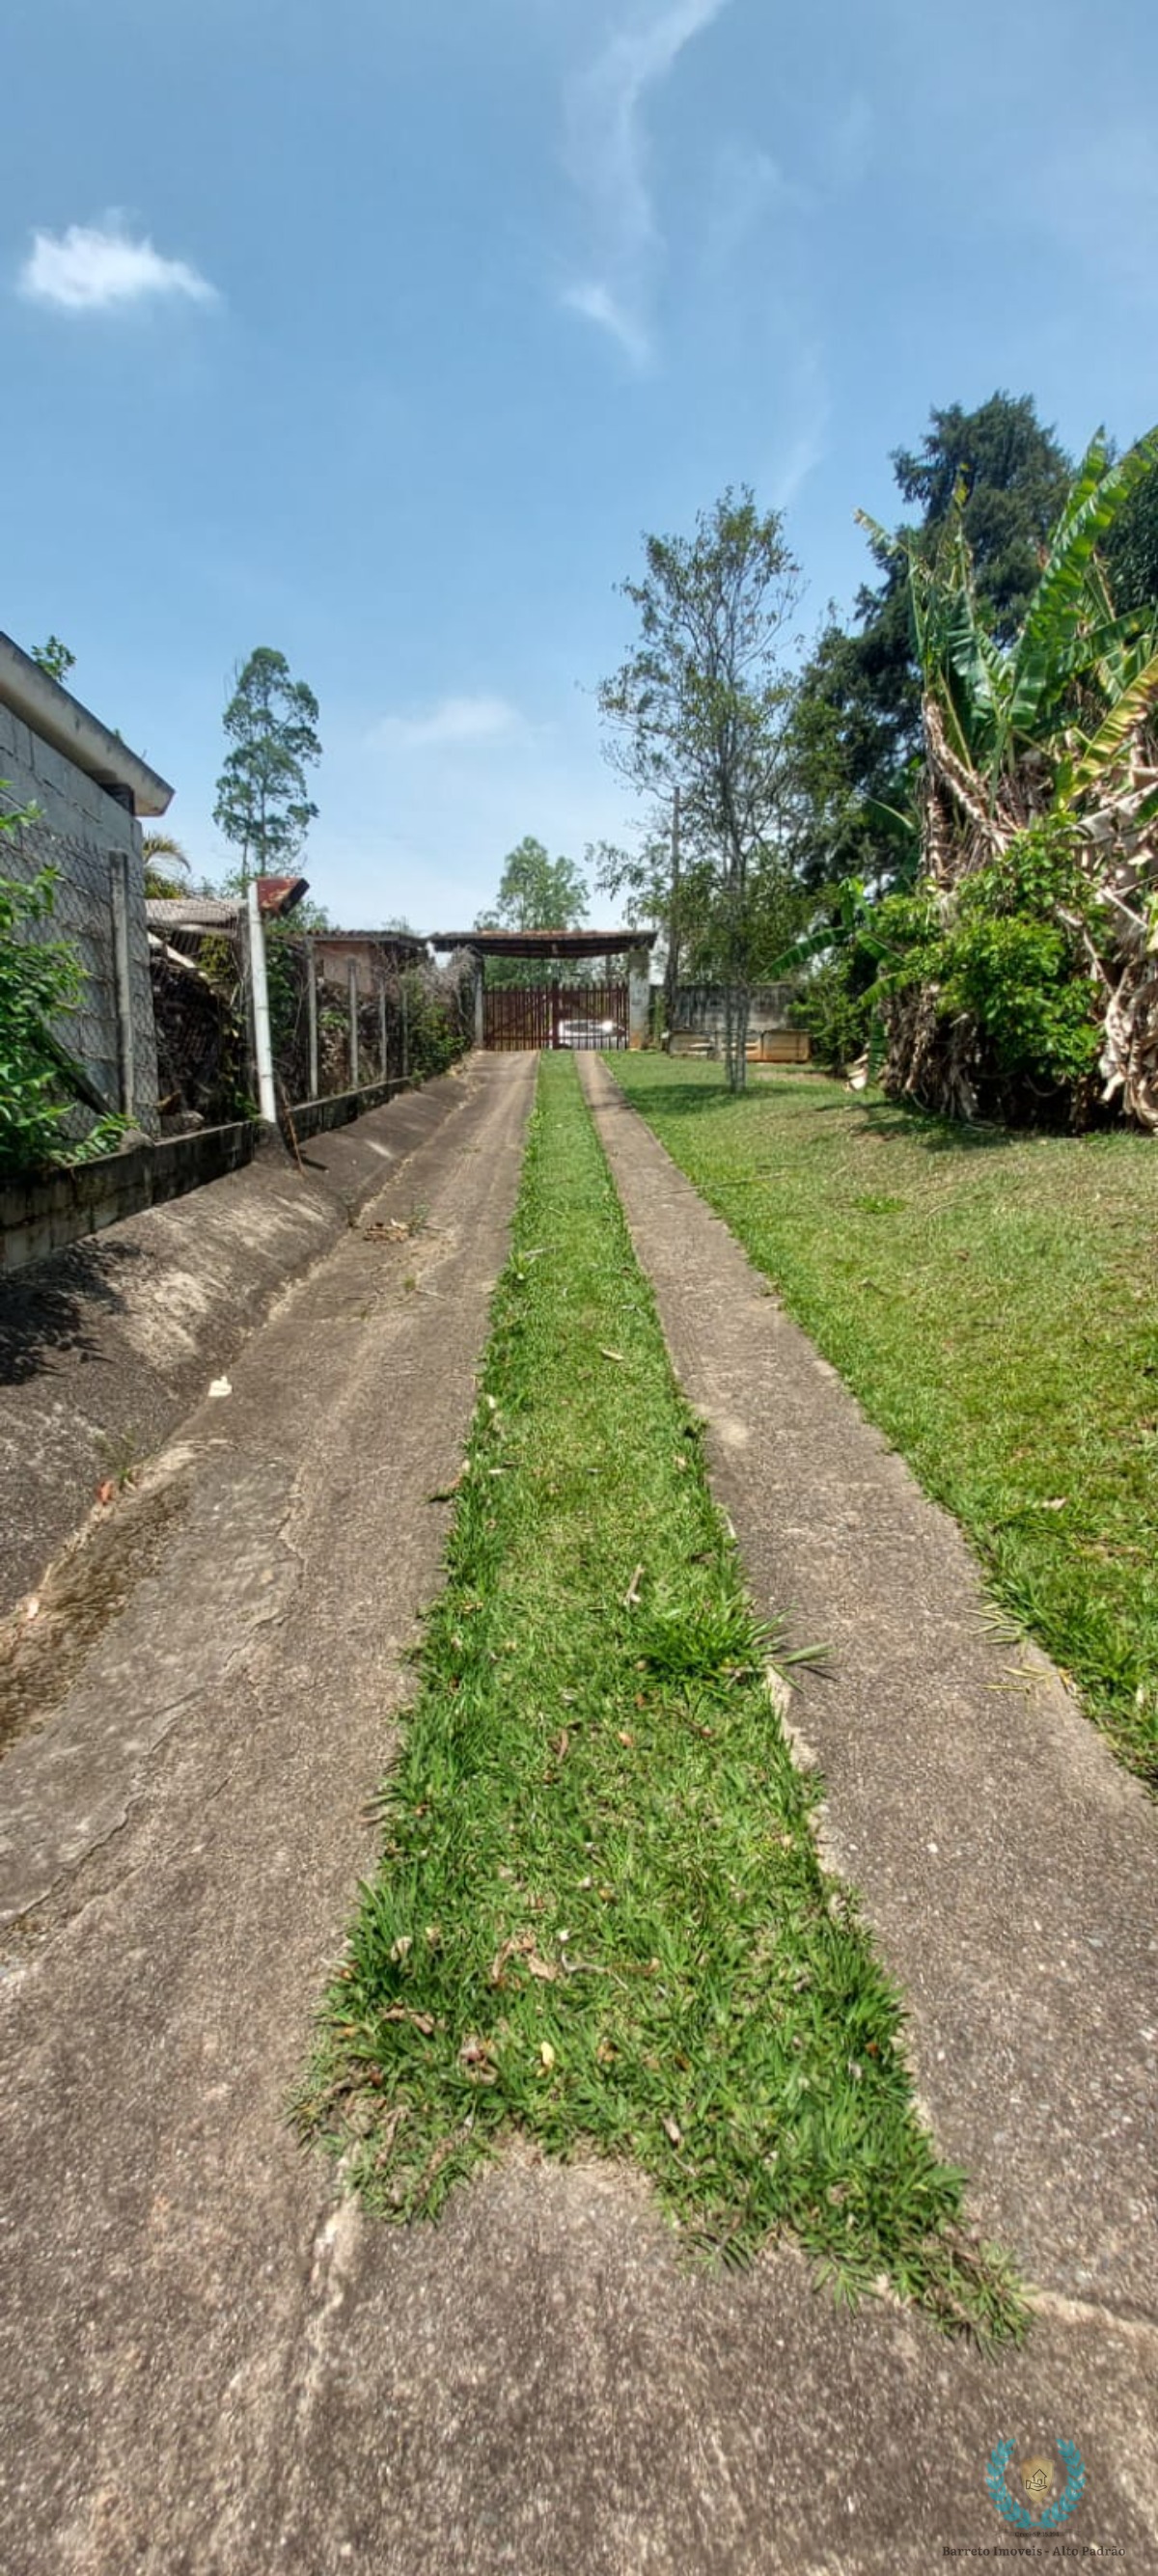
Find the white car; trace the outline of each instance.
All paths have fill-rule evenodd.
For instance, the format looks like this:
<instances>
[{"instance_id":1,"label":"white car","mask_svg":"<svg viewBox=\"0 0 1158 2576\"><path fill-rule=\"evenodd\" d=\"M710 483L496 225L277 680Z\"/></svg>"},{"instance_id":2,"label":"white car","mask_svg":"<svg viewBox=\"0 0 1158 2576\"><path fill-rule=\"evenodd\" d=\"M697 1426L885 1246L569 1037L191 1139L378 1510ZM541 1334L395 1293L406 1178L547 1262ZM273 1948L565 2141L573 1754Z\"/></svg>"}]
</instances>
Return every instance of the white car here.
<instances>
[{"instance_id":1,"label":"white car","mask_svg":"<svg viewBox=\"0 0 1158 2576\"><path fill-rule=\"evenodd\" d=\"M594 1050L621 1048L626 1046L628 1036L622 1026L614 1020L577 1019L562 1021L558 1024L556 1042L559 1047Z\"/></svg>"}]
</instances>

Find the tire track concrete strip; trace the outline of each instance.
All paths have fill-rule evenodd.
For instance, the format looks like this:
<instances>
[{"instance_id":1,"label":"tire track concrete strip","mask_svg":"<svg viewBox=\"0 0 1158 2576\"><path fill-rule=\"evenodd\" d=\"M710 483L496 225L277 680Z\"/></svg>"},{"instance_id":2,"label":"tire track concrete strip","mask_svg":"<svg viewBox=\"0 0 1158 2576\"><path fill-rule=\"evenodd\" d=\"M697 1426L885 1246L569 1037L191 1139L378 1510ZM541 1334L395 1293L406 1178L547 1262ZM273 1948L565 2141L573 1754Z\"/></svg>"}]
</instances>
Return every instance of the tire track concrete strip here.
<instances>
[{"instance_id":1,"label":"tire track concrete strip","mask_svg":"<svg viewBox=\"0 0 1158 2576\"><path fill-rule=\"evenodd\" d=\"M183 1713L155 1754L125 1830L77 1871L87 1902L46 1922L44 1944L6 2001L10 2071L0 2101L4 2277L2 2504L6 2576L571 2576L922 2576L947 2544L986 2545L1003 2537L981 2481L995 2438L1078 2430L1090 2479L1081 2537L1122 2545L1131 2567L1150 2565L1155 2468L1151 2353L1076 2317L1042 2319L1029 2354L989 2362L886 2304L847 2318L788 2250L739 2275L688 2267L639 2177L597 2164L548 2165L518 2146L452 2199L438 2227L389 2228L343 2202L286 2129L285 2096L302 2070L311 2013L376 1840L358 1809L381 1775L418 1610L434 1593L448 1508L425 1499L451 1482L470 1410L472 1366L506 1239L533 1066L483 1063L442 1181L424 1186L426 1229L398 1248L353 1237L251 1347L230 1400L192 1425L200 1459L181 1538L201 1514L201 1554L173 1554L140 1657L181 1587L197 1582L212 1621L215 1570L253 1526L235 1497L258 1466L271 1478L262 1508L271 1564L291 1563L274 1615L245 1623L225 1676Z\"/></svg>"},{"instance_id":2,"label":"tire track concrete strip","mask_svg":"<svg viewBox=\"0 0 1158 2576\"><path fill-rule=\"evenodd\" d=\"M1158 2008L1158 1817L1139 1785L1119 1768L1046 1659L1029 1646L1013 1658L987 1635L981 1580L957 1526L927 1498L772 1296L727 1228L704 1204L598 1059L581 1058L583 1079L686 1396L707 1416L713 1484L732 1518L759 1608L790 1613L799 1642L822 1638L832 1649L831 1678L803 1677L791 1715L821 1763L827 1788L826 1834L836 1862L857 1886L907 2000L918 2085L943 2151L969 2171L973 2209L1043 2289L1129 2316L1158 2320L1155 2100Z\"/></svg>"},{"instance_id":3,"label":"tire track concrete strip","mask_svg":"<svg viewBox=\"0 0 1158 2576\"><path fill-rule=\"evenodd\" d=\"M311 2019L374 1847L365 1811L388 1755L422 1609L436 1590L450 1510L429 1498L452 1484L460 1463L493 1288L504 1257L533 1085L531 1059L480 1061L464 1108L368 1212L416 1226L400 1240L353 1229L236 1359L231 1398L206 1405L185 1432L190 1497L159 1559L96 1642L71 1693L3 1767L33 1819L38 1782L50 1820L29 1882L20 1845L9 1855L14 1902L36 1902L38 1939L16 1955L1 1998L5 2068L0 2127L4 2288L2 2384L5 2565L12 2570L203 2566L206 2537L262 2482L258 2464L272 2455L284 2486L285 2395L309 2350L310 2278L331 2200L324 2168L296 2149L285 2105L307 2057ZM259 2564L243 2534L230 2564Z\"/></svg>"}]
</instances>

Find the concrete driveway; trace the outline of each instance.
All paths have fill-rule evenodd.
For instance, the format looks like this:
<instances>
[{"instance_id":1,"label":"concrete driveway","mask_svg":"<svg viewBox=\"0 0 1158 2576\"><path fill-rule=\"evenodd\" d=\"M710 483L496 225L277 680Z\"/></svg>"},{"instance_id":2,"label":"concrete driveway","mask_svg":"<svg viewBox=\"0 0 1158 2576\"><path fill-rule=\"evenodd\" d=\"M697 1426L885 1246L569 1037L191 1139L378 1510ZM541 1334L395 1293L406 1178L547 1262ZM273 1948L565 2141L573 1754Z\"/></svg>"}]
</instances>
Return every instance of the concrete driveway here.
<instances>
[{"instance_id":1,"label":"concrete driveway","mask_svg":"<svg viewBox=\"0 0 1158 2576\"><path fill-rule=\"evenodd\" d=\"M291 2135L284 2106L306 2058L312 2014L375 1847L367 1806L388 1755L419 1613L436 1588L454 1478L514 1198L535 1060L476 1059L460 1107L233 1363L229 1398L204 1403L128 1508L154 1515L156 1544L139 1550L137 1579L70 1673L0 1768L11 1832L0 1870L5 1917L1 2147L3 2564L12 2576L268 2576L637 2576L827 2576L928 2568L946 2552L1016 2545L982 2486L993 2443L1078 2438L1090 2473L1086 2500L1063 2538L1120 2550L1131 2569L1155 2566L1151 2314L1056 2298L1024 2355L989 2363L885 2303L847 2319L788 2249L735 2276L690 2268L637 2177L593 2165L550 2167L519 2148L454 2198L441 2224L404 2231L365 2219ZM364 1230L418 1219L405 1236Z\"/></svg>"}]
</instances>

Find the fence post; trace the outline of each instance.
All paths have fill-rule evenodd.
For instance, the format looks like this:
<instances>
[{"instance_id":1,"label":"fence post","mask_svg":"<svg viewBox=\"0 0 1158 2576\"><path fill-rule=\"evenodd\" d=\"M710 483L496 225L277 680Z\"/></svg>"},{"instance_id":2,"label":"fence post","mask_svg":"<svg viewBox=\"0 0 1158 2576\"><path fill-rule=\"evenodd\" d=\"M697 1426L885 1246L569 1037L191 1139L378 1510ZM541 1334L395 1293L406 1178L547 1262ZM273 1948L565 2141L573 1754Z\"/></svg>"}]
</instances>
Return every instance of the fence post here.
<instances>
[{"instance_id":1,"label":"fence post","mask_svg":"<svg viewBox=\"0 0 1158 2576\"><path fill-rule=\"evenodd\" d=\"M349 1024L349 1082L351 1090L356 1090L359 1085L358 979L357 959L349 958L347 971Z\"/></svg>"},{"instance_id":2,"label":"fence post","mask_svg":"<svg viewBox=\"0 0 1158 2576\"><path fill-rule=\"evenodd\" d=\"M259 907L257 880L250 879L247 898L249 964L252 996L255 1057L258 1084L259 1114L266 1123L276 1126L276 1113L264 934Z\"/></svg>"},{"instance_id":3,"label":"fence post","mask_svg":"<svg viewBox=\"0 0 1158 2576\"><path fill-rule=\"evenodd\" d=\"M308 1061L309 1098L314 1100L320 1097L320 1071L317 972L315 943L312 936L307 936L306 943L307 975Z\"/></svg>"},{"instance_id":4,"label":"fence post","mask_svg":"<svg viewBox=\"0 0 1158 2576\"><path fill-rule=\"evenodd\" d=\"M123 1113L131 1119L134 1109L135 1068L128 916L128 856L123 850L111 849L109 853L115 996L118 1037L120 1104Z\"/></svg>"},{"instance_id":5,"label":"fence post","mask_svg":"<svg viewBox=\"0 0 1158 2576\"><path fill-rule=\"evenodd\" d=\"M387 994L385 980L380 978L379 987L380 1057L380 1080L384 1083L388 1078L388 1043Z\"/></svg>"},{"instance_id":6,"label":"fence post","mask_svg":"<svg viewBox=\"0 0 1158 2576\"><path fill-rule=\"evenodd\" d=\"M404 1080L408 1079L409 1072L408 1023L408 988L405 969L403 969L400 978L401 1040L401 1073Z\"/></svg>"}]
</instances>

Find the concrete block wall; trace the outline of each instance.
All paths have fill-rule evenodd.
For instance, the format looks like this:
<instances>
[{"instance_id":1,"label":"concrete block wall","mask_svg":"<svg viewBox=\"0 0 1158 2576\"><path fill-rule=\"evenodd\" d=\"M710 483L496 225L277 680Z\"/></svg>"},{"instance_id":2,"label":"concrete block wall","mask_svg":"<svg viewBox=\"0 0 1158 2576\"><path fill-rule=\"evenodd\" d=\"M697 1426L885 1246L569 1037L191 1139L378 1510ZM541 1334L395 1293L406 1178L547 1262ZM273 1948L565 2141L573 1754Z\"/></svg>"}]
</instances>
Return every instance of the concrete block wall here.
<instances>
[{"instance_id":1,"label":"concrete block wall","mask_svg":"<svg viewBox=\"0 0 1158 2576\"><path fill-rule=\"evenodd\" d=\"M677 987L671 1030L708 1042L716 1053L722 1054L725 1041L726 1017L726 996L723 987L704 984ZM749 1043L757 1042L765 1034L790 1028L790 1006L798 995L798 986L785 982L753 987L750 996Z\"/></svg>"},{"instance_id":2,"label":"concrete block wall","mask_svg":"<svg viewBox=\"0 0 1158 2576\"><path fill-rule=\"evenodd\" d=\"M46 934L70 940L87 976L81 1008L60 1020L57 1033L115 1107L122 1105L112 898L113 852L127 857L129 956L134 1072L132 1115L147 1134L157 1127L157 1063L139 824L114 797L0 705L0 806L9 812L34 803L39 810L37 823L0 836L0 873L27 882L50 862L59 872L55 909ZM76 1132L83 1133L92 1119L81 1111Z\"/></svg>"},{"instance_id":3,"label":"concrete block wall","mask_svg":"<svg viewBox=\"0 0 1158 2576\"><path fill-rule=\"evenodd\" d=\"M79 1240L100 1232L136 1214L210 1183L248 1163L268 1138L259 1121L244 1121L157 1143L142 1143L45 1176L0 1185L0 1278Z\"/></svg>"}]
</instances>

